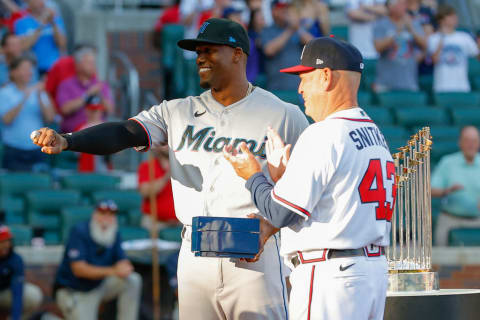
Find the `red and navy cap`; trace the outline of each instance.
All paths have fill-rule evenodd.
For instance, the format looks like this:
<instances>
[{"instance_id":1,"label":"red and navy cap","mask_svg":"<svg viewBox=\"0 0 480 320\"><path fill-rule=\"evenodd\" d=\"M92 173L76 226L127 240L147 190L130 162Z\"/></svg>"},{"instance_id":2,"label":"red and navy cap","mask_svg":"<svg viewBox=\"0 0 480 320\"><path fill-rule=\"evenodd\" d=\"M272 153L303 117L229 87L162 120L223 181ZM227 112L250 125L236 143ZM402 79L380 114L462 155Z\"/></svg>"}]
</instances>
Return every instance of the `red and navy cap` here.
<instances>
[{"instance_id":1,"label":"red and navy cap","mask_svg":"<svg viewBox=\"0 0 480 320\"><path fill-rule=\"evenodd\" d=\"M301 64L296 66L291 67L279 70L280 72L292 74L298 74L311 71L317 69L329 68L333 70L343 70L359 72L361 73L364 68L363 59L361 54L357 48L347 42L331 37L320 37L310 41L304 46L301 57Z\"/></svg>"},{"instance_id":2,"label":"red and navy cap","mask_svg":"<svg viewBox=\"0 0 480 320\"><path fill-rule=\"evenodd\" d=\"M9 240L13 238L13 236L10 230L7 226L4 225L0 225L0 241L2 241Z\"/></svg>"}]
</instances>

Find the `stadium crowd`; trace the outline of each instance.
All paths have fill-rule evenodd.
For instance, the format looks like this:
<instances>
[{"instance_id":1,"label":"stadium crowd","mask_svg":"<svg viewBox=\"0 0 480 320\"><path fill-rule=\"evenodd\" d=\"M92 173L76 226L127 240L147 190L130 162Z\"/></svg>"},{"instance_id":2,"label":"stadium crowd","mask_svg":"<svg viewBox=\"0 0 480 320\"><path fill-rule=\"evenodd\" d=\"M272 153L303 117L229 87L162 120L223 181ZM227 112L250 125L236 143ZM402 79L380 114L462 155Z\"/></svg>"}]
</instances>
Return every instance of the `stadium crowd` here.
<instances>
[{"instance_id":1,"label":"stadium crowd","mask_svg":"<svg viewBox=\"0 0 480 320\"><path fill-rule=\"evenodd\" d=\"M96 50L92 45L78 44L72 52L67 52L67 34L59 9L54 0L0 0L1 47L0 52L0 108L2 156L2 168L6 171L49 172L48 160L30 140L30 132L45 125L52 126L63 132L71 132L101 123L116 110L111 87L97 77ZM453 7L437 4L436 0L347 0L345 14L348 20L348 40L359 48L365 59L375 63L375 77L363 88L373 94L395 91L422 91L419 79L423 76L433 77L428 90L435 93L448 92L470 92L472 88L469 76L469 58L479 56L479 40L470 32L458 30L458 15ZM167 24L183 25L186 39L195 37L202 23L212 17L227 18L241 23L249 33L251 50L247 65L247 80L272 91L295 91L299 83L298 77L292 77L277 72L298 60L304 44L313 38L331 35L329 0L178 0L174 6L164 9L154 28L155 36L160 44L163 30ZM98 202L89 223L78 224L72 229L57 277L57 303L64 314L72 314L71 319L81 319L83 310L95 310L102 298L117 296L122 300L137 301L141 282L121 250L117 231L114 227L106 240L95 224L116 225L115 208L103 202ZM448 230L461 226L479 226L480 179L476 177L480 171L478 155L480 140L477 128L470 126L462 128L458 152L444 157L434 172L432 196L444 199L437 227L436 244L448 245ZM42 300L40 288L23 281L23 261L13 250L13 235L6 226L0 226L0 271L8 269L8 280L0 278L0 307L11 306L12 319L19 319L24 308L24 315L32 313ZM154 181L150 181L147 161L139 165L138 172L139 192L143 198L141 227L151 228L149 196L153 193L156 197L160 227L176 225L171 192L168 157L163 149L155 155ZM112 167L107 158L80 153L77 168L78 172L108 172ZM75 299L87 304L78 310L69 305ZM94 270L95 276L87 281L76 281ZM195 60L195 54L185 50L185 60ZM119 312L127 319L134 318L126 312ZM106 252L105 247L115 248L116 252ZM165 95L172 98L176 94L166 91ZM102 241L110 241L107 246L102 246ZM90 261L92 265L78 262Z\"/></svg>"}]
</instances>

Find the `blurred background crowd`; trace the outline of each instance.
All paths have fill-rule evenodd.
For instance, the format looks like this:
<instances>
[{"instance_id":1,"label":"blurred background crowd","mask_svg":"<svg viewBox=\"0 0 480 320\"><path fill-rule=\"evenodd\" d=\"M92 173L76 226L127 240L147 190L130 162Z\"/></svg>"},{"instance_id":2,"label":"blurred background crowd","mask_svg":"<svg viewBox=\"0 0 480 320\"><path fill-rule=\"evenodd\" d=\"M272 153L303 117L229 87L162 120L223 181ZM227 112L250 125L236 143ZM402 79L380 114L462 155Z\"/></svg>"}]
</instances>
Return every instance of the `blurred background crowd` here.
<instances>
[{"instance_id":1,"label":"blurred background crowd","mask_svg":"<svg viewBox=\"0 0 480 320\"><path fill-rule=\"evenodd\" d=\"M148 238L151 224L149 196L153 194L157 202L160 240L179 242L181 228L175 219L169 174L168 153L161 149L154 155L154 180L150 179L146 157L129 150L113 156L103 157L69 152L47 157L30 141L30 132L46 125L62 132L72 132L110 120L126 119L163 100L200 94L194 53L178 49L175 42L184 38L194 38L203 22L212 17L231 19L243 25L248 32L251 49L247 66L247 80L304 109L297 89L300 79L283 75L277 71L298 61L304 44L314 37L332 36L349 41L359 48L364 58L364 69L358 103L380 127L393 153L423 126L430 125L434 143L432 151L432 205L434 246L480 246L480 139L478 129L480 125L480 4L473 0L84 0L0 0L0 270L22 269L21 273L11 274L8 281L0 279L0 309L12 309L13 319L20 319L22 307L31 315L49 312L58 316L67 314L68 295L58 293L63 287L75 288L74 278L83 274L85 265L68 271L62 266L82 253L75 241L79 232L91 233L89 240L96 244L93 225L97 222L125 241ZM127 278L146 263L142 255L130 260L132 252L110 253L100 247L104 273L93 281L117 274ZM166 308L165 317L169 318L175 296L175 250L167 250L162 261L163 289L170 293L161 299ZM41 283L25 285L20 291L18 281L22 282L24 265L52 265ZM121 292L104 289L97 281L98 301L102 301L102 294L121 297ZM444 286L459 286L451 273L445 273ZM107 199L112 200L116 208L105 213L101 209ZM42 272L26 271L27 280ZM147 319L148 312L140 308L140 314ZM40 254L50 247L54 254ZM142 297L151 293L144 287ZM138 286L142 279L132 279ZM451 262L461 271L462 265ZM13 244L20 255L14 255Z\"/></svg>"}]
</instances>

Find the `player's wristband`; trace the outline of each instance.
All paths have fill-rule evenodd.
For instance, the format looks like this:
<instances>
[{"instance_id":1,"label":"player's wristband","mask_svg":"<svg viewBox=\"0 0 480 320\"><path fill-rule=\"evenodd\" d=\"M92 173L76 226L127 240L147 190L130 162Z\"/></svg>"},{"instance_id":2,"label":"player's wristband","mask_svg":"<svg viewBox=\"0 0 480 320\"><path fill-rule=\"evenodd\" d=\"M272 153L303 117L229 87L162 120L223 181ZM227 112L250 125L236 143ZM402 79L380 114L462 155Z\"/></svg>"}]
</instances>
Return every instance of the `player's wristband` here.
<instances>
[{"instance_id":1,"label":"player's wristband","mask_svg":"<svg viewBox=\"0 0 480 320\"><path fill-rule=\"evenodd\" d=\"M70 150L73 144L72 133L65 133L63 134L59 134L64 138L65 138L67 142L67 147L63 150L67 151L65 150Z\"/></svg>"}]
</instances>

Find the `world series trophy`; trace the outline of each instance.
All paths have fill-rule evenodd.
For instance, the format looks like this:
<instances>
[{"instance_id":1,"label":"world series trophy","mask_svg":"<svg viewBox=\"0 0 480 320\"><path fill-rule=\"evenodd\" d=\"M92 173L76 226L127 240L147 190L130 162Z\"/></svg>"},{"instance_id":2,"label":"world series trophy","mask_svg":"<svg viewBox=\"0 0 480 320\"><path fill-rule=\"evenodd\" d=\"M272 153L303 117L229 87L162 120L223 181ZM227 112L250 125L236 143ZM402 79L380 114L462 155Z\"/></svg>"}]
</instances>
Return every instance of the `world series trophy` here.
<instances>
[{"instance_id":1,"label":"world series trophy","mask_svg":"<svg viewBox=\"0 0 480 320\"><path fill-rule=\"evenodd\" d=\"M399 148L399 152L393 155L396 171L396 180L397 190L396 203L392 218L392 232L391 245L385 250L389 267L389 292L412 291L426 291L439 290L438 274L431 271L432 257L432 225L431 202L430 167L430 151L432 143L429 127L424 127L411 137L406 146Z\"/></svg>"}]
</instances>

